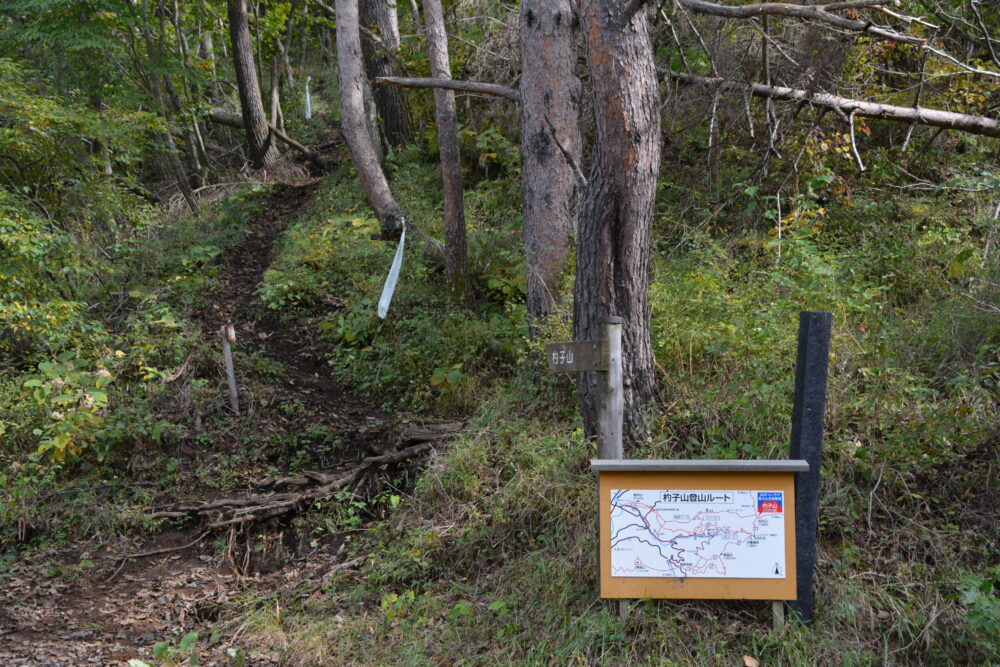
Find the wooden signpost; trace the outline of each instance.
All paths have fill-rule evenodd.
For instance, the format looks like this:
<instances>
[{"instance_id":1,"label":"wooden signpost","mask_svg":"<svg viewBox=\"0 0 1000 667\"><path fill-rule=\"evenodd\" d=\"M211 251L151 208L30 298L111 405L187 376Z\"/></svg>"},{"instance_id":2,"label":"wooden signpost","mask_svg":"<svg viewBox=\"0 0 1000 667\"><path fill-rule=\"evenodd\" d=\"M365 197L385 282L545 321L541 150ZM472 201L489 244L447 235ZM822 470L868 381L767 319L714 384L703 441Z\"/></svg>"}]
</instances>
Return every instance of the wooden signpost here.
<instances>
[{"instance_id":1,"label":"wooden signpost","mask_svg":"<svg viewBox=\"0 0 1000 667\"><path fill-rule=\"evenodd\" d=\"M546 344L545 349L550 371L555 373L566 372L606 371L608 366L607 355L607 346L605 342L600 341L580 341Z\"/></svg>"},{"instance_id":2,"label":"wooden signpost","mask_svg":"<svg viewBox=\"0 0 1000 667\"><path fill-rule=\"evenodd\" d=\"M595 341L580 341L549 344L545 346L550 372L578 372L595 371L597 380L598 406L598 457L602 459L619 459L623 457L622 425L624 406L624 396L622 382L622 318L615 316L599 319L599 339Z\"/></svg>"},{"instance_id":3,"label":"wooden signpost","mask_svg":"<svg viewBox=\"0 0 1000 667\"><path fill-rule=\"evenodd\" d=\"M621 343L622 319L614 316L601 320L599 340L546 344L547 358L551 372L596 372L599 410L598 457L590 463L599 476L600 597L620 599L620 614L627 613L626 598L771 599L776 629L784 623L784 601L790 601L799 619L807 623L812 619L812 587L818 512L819 478L831 321L830 313L802 312L800 324L790 460L623 460L622 435L623 400Z\"/></svg>"}]
</instances>

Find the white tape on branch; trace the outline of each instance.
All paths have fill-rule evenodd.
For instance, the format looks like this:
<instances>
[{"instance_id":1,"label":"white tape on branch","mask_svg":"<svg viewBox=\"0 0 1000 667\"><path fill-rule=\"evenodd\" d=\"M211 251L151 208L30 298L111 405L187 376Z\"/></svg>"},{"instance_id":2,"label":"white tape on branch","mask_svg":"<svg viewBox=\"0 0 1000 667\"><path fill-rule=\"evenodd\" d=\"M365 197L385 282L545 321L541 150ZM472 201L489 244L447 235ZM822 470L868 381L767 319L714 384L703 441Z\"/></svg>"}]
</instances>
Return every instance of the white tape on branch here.
<instances>
[{"instance_id":1,"label":"white tape on branch","mask_svg":"<svg viewBox=\"0 0 1000 667\"><path fill-rule=\"evenodd\" d=\"M406 230L405 219L404 221L400 241L384 285L381 297L378 306L378 316L383 319L386 317L389 305L393 296L397 283L403 258Z\"/></svg>"},{"instance_id":2,"label":"white tape on branch","mask_svg":"<svg viewBox=\"0 0 1000 667\"><path fill-rule=\"evenodd\" d=\"M305 87L305 119L312 119L312 113L310 93L309 83L311 79L311 76L307 76Z\"/></svg>"}]
</instances>

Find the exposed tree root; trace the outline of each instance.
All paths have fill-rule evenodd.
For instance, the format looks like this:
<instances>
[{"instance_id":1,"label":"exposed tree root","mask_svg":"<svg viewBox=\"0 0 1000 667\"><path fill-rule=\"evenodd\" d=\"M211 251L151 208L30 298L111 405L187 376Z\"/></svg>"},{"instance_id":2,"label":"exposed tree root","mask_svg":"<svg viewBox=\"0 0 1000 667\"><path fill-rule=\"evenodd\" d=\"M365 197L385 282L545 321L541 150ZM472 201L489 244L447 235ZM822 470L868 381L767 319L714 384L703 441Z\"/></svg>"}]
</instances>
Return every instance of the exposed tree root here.
<instances>
[{"instance_id":1,"label":"exposed tree root","mask_svg":"<svg viewBox=\"0 0 1000 667\"><path fill-rule=\"evenodd\" d=\"M354 491L359 489L366 475L382 466L398 463L414 458L431 450L431 442L425 441L401 450L375 456L366 457L360 464L350 469L332 474L310 471L300 475L262 482L257 488L310 487L300 491L265 493L223 498L195 503L179 503L149 514L149 518L176 518L184 516L196 516L208 521L205 529L212 530L273 518L308 507L318 502L326 501L342 489Z\"/></svg>"}]
</instances>

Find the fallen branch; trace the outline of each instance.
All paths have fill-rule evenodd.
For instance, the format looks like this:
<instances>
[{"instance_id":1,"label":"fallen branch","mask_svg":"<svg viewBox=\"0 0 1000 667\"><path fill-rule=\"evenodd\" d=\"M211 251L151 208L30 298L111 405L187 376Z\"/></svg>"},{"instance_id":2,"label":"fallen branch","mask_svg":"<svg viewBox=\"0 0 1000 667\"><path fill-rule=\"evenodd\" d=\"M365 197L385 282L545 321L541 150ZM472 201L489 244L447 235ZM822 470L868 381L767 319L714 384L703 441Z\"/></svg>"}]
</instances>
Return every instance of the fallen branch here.
<instances>
[{"instance_id":1,"label":"fallen branch","mask_svg":"<svg viewBox=\"0 0 1000 667\"><path fill-rule=\"evenodd\" d=\"M356 488L366 473L375 468L411 459L430 450L432 445L426 441L401 450L363 459L358 466L336 475L310 472L303 475L305 481L296 476L269 482L268 486L278 486L280 482L287 485L316 482L318 486L295 492L264 494L252 494L247 496L223 498L195 503L180 503L149 514L148 518L175 518L179 516L194 515L209 519L208 531L235 525L264 520L282 515L301 507L328 500L338 491L345 488ZM152 551L140 555L152 555Z\"/></svg>"},{"instance_id":2,"label":"fallen branch","mask_svg":"<svg viewBox=\"0 0 1000 667\"><path fill-rule=\"evenodd\" d=\"M502 85L478 82L439 78L386 77L376 77L375 82L379 84L407 88L434 88L451 90L460 92L477 93L503 97L517 102L521 100L518 91Z\"/></svg>"},{"instance_id":3,"label":"fallen branch","mask_svg":"<svg viewBox=\"0 0 1000 667\"><path fill-rule=\"evenodd\" d=\"M206 537L210 531L205 531L191 542L180 546L168 547L130 554L121 554L117 555L113 554L105 557L114 560L127 560L165 554L186 549L195 545Z\"/></svg>"},{"instance_id":4,"label":"fallen branch","mask_svg":"<svg viewBox=\"0 0 1000 667\"><path fill-rule=\"evenodd\" d=\"M274 479L267 479L253 485L256 490L276 490L287 487L301 487L308 486L312 484L318 484L322 485L327 484L337 479L335 475L313 471L306 471L299 475L290 476Z\"/></svg>"},{"instance_id":5,"label":"fallen branch","mask_svg":"<svg viewBox=\"0 0 1000 667\"><path fill-rule=\"evenodd\" d=\"M218 124L238 129L243 129L243 122L241 116L234 115L221 110L212 110L208 116L211 121Z\"/></svg>"},{"instance_id":6,"label":"fallen branch","mask_svg":"<svg viewBox=\"0 0 1000 667\"><path fill-rule=\"evenodd\" d=\"M430 423L418 425L405 425L400 427L398 433L398 439L399 443L411 442L425 442L439 440L452 437L461 431L463 427L463 422L443 422L441 423Z\"/></svg>"},{"instance_id":7,"label":"fallen branch","mask_svg":"<svg viewBox=\"0 0 1000 667\"><path fill-rule=\"evenodd\" d=\"M173 382L180 378L186 371L189 367L195 351L191 350L177 371L162 380L165 384Z\"/></svg>"},{"instance_id":8,"label":"fallen branch","mask_svg":"<svg viewBox=\"0 0 1000 667\"><path fill-rule=\"evenodd\" d=\"M307 159L313 162L318 166L325 167L330 165L329 161L316 152L290 137L274 125L268 122L269 130L280 140L295 150L299 152ZM213 110L209 115L209 119L214 123L239 129L243 129L243 121L240 116L234 115L221 110Z\"/></svg>"},{"instance_id":9,"label":"fallen branch","mask_svg":"<svg viewBox=\"0 0 1000 667\"><path fill-rule=\"evenodd\" d=\"M902 15L889 10L882 5L893 3L889 0L879 0L835 3L827 5L806 5L770 2L734 6L713 3L705 0L676 0L680 5L696 13L727 18L744 19L765 16L786 16L818 21L846 31L866 33L886 40L917 46L946 60L969 73L1000 79L1000 72L971 67L943 50L933 47L928 39L904 34L876 26L870 21L839 16L831 12L848 9L872 7L907 23L915 22L933 28L937 27L920 18Z\"/></svg>"},{"instance_id":10,"label":"fallen branch","mask_svg":"<svg viewBox=\"0 0 1000 667\"><path fill-rule=\"evenodd\" d=\"M813 106L831 109L843 117L869 117L898 122L913 123L992 137L1000 137L1000 121L985 117L920 107L907 107L863 101L824 93L760 84L747 84L715 78L664 70L666 76L685 84L702 85L734 90L749 90L753 96L807 103Z\"/></svg>"}]
</instances>

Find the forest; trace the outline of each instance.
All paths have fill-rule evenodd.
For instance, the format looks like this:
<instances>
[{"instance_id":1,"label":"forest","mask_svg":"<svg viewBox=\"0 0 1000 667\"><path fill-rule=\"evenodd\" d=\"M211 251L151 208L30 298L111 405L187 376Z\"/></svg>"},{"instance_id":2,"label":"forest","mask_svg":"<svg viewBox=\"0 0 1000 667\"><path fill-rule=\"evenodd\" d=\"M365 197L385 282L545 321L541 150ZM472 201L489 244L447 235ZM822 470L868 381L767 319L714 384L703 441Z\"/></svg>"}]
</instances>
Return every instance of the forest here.
<instances>
[{"instance_id":1,"label":"forest","mask_svg":"<svg viewBox=\"0 0 1000 667\"><path fill-rule=\"evenodd\" d=\"M1000 102L1000 3L995 0L868 0L777 2L710 0L4 0L0 5L0 663L7 665L767 665L983 665L1000 663ZM759 462L790 459L800 312L831 314L810 616L765 599L602 599L598 480L590 460L602 458L609 372L549 373L546 344L597 339L611 317L621 322L621 431L625 460Z\"/></svg>"}]
</instances>

